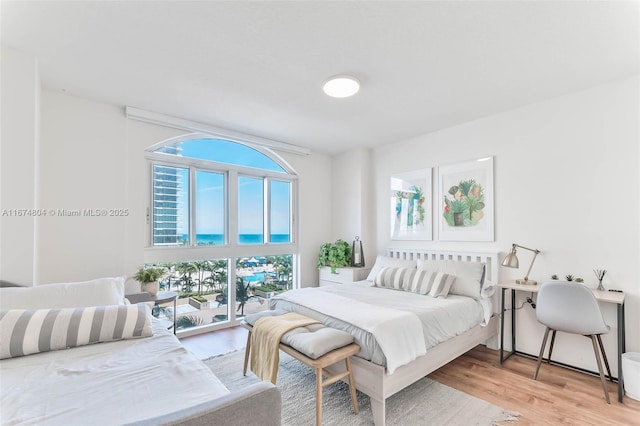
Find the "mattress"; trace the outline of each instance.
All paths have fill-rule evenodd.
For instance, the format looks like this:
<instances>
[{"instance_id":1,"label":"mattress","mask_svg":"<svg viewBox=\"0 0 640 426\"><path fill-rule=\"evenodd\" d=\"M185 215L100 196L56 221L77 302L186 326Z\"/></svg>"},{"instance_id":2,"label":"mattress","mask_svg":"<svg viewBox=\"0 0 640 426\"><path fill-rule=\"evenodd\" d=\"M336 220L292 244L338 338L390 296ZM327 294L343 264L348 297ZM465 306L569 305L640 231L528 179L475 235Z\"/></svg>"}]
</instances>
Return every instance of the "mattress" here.
<instances>
[{"instance_id":1,"label":"mattress","mask_svg":"<svg viewBox=\"0 0 640 426\"><path fill-rule=\"evenodd\" d=\"M472 298L450 294L445 298L434 298L414 293L374 287L370 281L362 281L357 283L314 288L318 293L318 300L326 292L353 299L358 302L414 313L420 319L425 345L427 350L464 332L484 322L484 310L481 302ZM353 335L356 342L362 347L358 356L379 365L386 366L386 356L372 334L353 325L343 320L336 315L332 316L327 315L320 309L313 309L283 298L287 293L277 296L271 299L270 304L271 309L281 309L302 314L319 320L327 326L346 331Z\"/></svg>"},{"instance_id":2,"label":"mattress","mask_svg":"<svg viewBox=\"0 0 640 426\"><path fill-rule=\"evenodd\" d=\"M111 425L128 423L166 414L204 402L229 393L227 389L205 365L181 345L174 335L154 319L154 337L96 344L63 350L42 353L0 361L1 392L0 403L0 425Z\"/></svg>"}]
</instances>

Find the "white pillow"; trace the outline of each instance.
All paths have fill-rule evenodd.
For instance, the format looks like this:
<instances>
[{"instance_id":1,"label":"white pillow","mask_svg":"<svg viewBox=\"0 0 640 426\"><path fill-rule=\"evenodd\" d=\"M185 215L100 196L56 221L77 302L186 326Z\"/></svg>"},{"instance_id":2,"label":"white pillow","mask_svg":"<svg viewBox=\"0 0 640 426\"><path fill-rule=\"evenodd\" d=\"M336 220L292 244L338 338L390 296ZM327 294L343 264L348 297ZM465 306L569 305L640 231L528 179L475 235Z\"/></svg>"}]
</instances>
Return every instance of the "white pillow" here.
<instances>
[{"instance_id":1,"label":"white pillow","mask_svg":"<svg viewBox=\"0 0 640 426\"><path fill-rule=\"evenodd\" d=\"M417 260L417 266L418 270L426 270L443 272L456 277L455 281L448 293L471 297L478 300L482 298L481 294L482 284L484 280L485 265L480 262L472 262L445 260Z\"/></svg>"},{"instance_id":2,"label":"white pillow","mask_svg":"<svg viewBox=\"0 0 640 426\"><path fill-rule=\"evenodd\" d=\"M125 305L124 290L125 277L113 277L111 278L102 278L84 282L61 283L41 285L33 287L18 287L0 288L0 309L4 310L17 309L56 309L76 307L84 307L114 305Z\"/></svg>"},{"instance_id":3,"label":"white pillow","mask_svg":"<svg viewBox=\"0 0 640 426\"><path fill-rule=\"evenodd\" d=\"M393 267L416 268L416 260L404 260L388 257L389 256L378 255L375 262L373 267L370 272L366 280L370 281L374 281L376 277L382 268L387 267Z\"/></svg>"}]
</instances>

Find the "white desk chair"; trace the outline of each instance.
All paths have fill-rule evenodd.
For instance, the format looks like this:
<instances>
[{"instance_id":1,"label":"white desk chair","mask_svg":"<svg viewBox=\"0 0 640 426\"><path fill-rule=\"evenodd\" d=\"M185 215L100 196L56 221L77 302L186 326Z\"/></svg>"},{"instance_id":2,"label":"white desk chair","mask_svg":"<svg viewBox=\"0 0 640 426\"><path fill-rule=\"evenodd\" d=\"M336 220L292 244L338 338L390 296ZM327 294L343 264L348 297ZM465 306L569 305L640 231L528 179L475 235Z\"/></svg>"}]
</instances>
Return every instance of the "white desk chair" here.
<instances>
[{"instance_id":1,"label":"white desk chair","mask_svg":"<svg viewBox=\"0 0 640 426\"><path fill-rule=\"evenodd\" d=\"M609 377L612 377L600 335L608 333L609 327L605 323L597 301L591 290L580 283L556 281L542 283L538 293L536 313L538 322L547 327L544 336L534 375L534 381L537 378L549 332L553 330L548 359L550 363L556 331L578 334L591 338L601 380L607 403L610 403L608 392L600 358L600 351L604 360Z\"/></svg>"}]
</instances>

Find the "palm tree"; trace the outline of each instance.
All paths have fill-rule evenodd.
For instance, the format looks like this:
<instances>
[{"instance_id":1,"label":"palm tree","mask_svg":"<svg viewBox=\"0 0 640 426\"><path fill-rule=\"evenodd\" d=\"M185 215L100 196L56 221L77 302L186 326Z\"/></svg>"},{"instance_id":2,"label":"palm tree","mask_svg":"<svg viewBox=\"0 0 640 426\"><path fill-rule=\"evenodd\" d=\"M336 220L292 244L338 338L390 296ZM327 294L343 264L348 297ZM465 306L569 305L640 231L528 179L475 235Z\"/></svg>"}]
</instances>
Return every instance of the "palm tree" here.
<instances>
[{"instance_id":1,"label":"palm tree","mask_svg":"<svg viewBox=\"0 0 640 426\"><path fill-rule=\"evenodd\" d=\"M191 262L181 262L176 266L176 270L181 274L180 281L182 286L181 290L187 293L191 293L195 284L192 277L192 274L197 273L197 269L195 265Z\"/></svg>"},{"instance_id":2,"label":"palm tree","mask_svg":"<svg viewBox=\"0 0 640 426\"><path fill-rule=\"evenodd\" d=\"M244 316L244 307L247 302L251 299L256 297L250 294L249 289L251 284L249 281L245 286L244 279L239 277L236 283L236 302L238 305L237 312L240 311L241 315ZM228 292L226 287L222 293L217 296L216 300L218 303L218 307L228 303Z\"/></svg>"},{"instance_id":3,"label":"palm tree","mask_svg":"<svg viewBox=\"0 0 640 426\"><path fill-rule=\"evenodd\" d=\"M239 303L238 309L236 310L241 311L241 316L244 316L244 307L246 303L252 296L249 291L250 282L245 285L243 278L238 278L236 285L236 303Z\"/></svg>"},{"instance_id":4,"label":"palm tree","mask_svg":"<svg viewBox=\"0 0 640 426\"><path fill-rule=\"evenodd\" d=\"M211 261L207 260L197 261L192 262L194 268L197 275L196 281L198 287L197 294L202 294L202 287L204 279L204 273L211 270L212 265Z\"/></svg>"}]
</instances>

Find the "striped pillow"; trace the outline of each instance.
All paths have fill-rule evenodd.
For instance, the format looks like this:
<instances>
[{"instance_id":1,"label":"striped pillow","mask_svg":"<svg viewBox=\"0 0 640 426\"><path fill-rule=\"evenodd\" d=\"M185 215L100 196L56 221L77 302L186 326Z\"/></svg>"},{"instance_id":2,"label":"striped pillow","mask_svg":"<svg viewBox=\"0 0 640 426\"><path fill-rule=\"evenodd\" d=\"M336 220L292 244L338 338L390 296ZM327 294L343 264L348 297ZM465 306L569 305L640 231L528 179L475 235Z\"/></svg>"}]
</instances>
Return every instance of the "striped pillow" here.
<instances>
[{"instance_id":1,"label":"striped pillow","mask_svg":"<svg viewBox=\"0 0 640 426\"><path fill-rule=\"evenodd\" d=\"M404 290L411 282L416 272L416 268L392 267L383 267L374 279L374 286L398 290Z\"/></svg>"},{"instance_id":2,"label":"striped pillow","mask_svg":"<svg viewBox=\"0 0 640 426\"><path fill-rule=\"evenodd\" d=\"M17 357L42 352L57 350L96 343L152 336L151 311L146 304L136 304L134 305L115 305L94 307L55 309L26 310L18 309L0 311L0 359Z\"/></svg>"},{"instance_id":3,"label":"striped pillow","mask_svg":"<svg viewBox=\"0 0 640 426\"><path fill-rule=\"evenodd\" d=\"M411 282L405 287L405 291L409 291L423 295L427 295L434 297L442 296L446 297L452 284L455 280L455 276L433 271L423 270L417 270Z\"/></svg>"},{"instance_id":4,"label":"striped pillow","mask_svg":"<svg viewBox=\"0 0 640 426\"><path fill-rule=\"evenodd\" d=\"M440 272L431 272L431 276L433 277L433 285L429 291L428 295L432 297L446 297L449 293L450 289L456 278L455 276L447 274Z\"/></svg>"}]
</instances>

